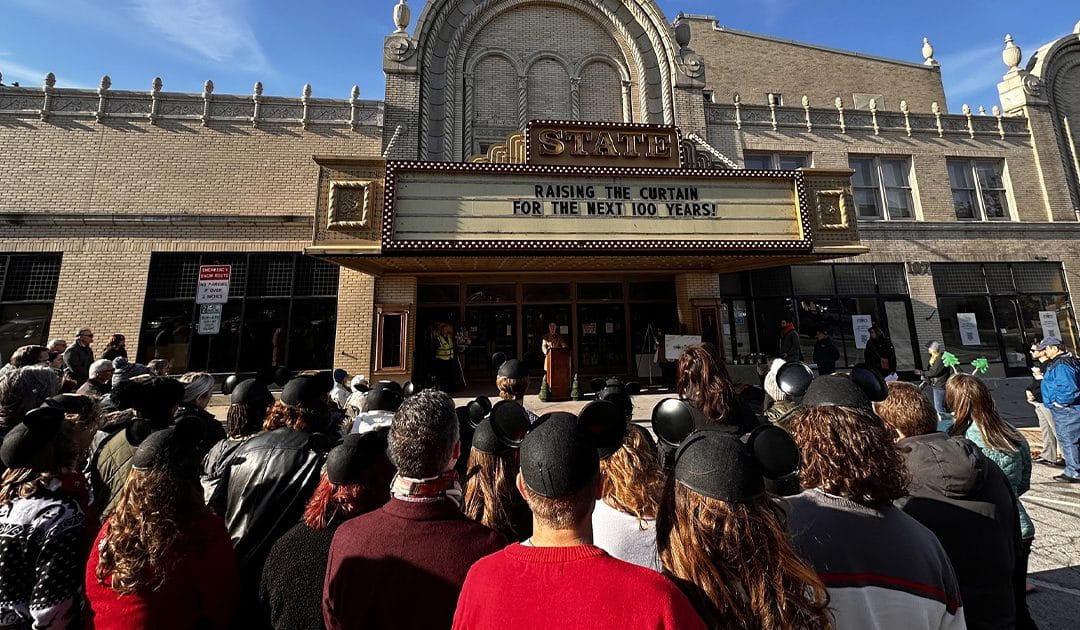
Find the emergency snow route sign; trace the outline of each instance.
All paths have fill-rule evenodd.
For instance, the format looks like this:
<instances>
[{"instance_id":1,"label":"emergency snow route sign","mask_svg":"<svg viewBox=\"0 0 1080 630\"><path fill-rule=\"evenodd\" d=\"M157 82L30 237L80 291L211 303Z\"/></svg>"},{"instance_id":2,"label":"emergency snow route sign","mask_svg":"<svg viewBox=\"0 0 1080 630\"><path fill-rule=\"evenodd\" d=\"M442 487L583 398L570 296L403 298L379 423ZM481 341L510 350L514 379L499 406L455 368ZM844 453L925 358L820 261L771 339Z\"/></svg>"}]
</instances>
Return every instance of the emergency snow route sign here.
<instances>
[{"instance_id":1,"label":"emergency snow route sign","mask_svg":"<svg viewBox=\"0 0 1080 630\"><path fill-rule=\"evenodd\" d=\"M228 302L231 273L231 265L204 265L199 267L199 279L196 300L196 304L224 304Z\"/></svg>"}]
</instances>

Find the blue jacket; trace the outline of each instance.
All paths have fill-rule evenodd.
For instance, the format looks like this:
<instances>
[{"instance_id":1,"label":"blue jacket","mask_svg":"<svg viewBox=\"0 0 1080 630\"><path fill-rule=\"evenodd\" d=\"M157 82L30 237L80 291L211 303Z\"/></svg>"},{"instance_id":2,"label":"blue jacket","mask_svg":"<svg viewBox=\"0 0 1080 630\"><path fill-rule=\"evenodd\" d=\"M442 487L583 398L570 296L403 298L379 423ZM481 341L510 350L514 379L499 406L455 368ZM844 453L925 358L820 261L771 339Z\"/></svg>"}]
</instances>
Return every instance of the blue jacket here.
<instances>
[{"instance_id":1,"label":"blue jacket","mask_svg":"<svg viewBox=\"0 0 1080 630\"><path fill-rule=\"evenodd\" d=\"M1070 355L1062 355L1049 362L1044 369L1044 376L1041 387L1043 402L1046 406L1052 408L1055 404L1061 406L1071 406L1080 401L1080 361Z\"/></svg>"}]
</instances>

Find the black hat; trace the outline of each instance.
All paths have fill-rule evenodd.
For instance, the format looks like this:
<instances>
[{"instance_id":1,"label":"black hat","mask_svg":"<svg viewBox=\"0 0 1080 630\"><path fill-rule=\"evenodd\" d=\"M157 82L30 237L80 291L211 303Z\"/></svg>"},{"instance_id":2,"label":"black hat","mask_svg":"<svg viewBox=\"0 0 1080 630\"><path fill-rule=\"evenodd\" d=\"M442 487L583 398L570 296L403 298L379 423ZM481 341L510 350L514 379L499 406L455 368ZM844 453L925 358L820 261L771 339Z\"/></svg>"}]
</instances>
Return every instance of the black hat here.
<instances>
[{"instance_id":1,"label":"black hat","mask_svg":"<svg viewBox=\"0 0 1080 630\"><path fill-rule=\"evenodd\" d=\"M675 455L673 474L677 480L698 494L731 503L744 503L761 496L766 492L762 468L745 443L728 432L705 429L694 433L685 440Z\"/></svg>"},{"instance_id":2,"label":"black hat","mask_svg":"<svg viewBox=\"0 0 1080 630\"><path fill-rule=\"evenodd\" d=\"M491 358L493 368L496 369L500 368L507 360L507 356L505 352L500 351L494 353Z\"/></svg>"},{"instance_id":3,"label":"black hat","mask_svg":"<svg viewBox=\"0 0 1080 630\"><path fill-rule=\"evenodd\" d=\"M197 421L186 420L177 423L175 427L153 432L139 445L132 459L132 469L137 470L168 469L178 474L193 477L197 476L201 458L198 451L198 443L202 436L202 430Z\"/></svg>"},{"instance_id":4,"label":"black hat","mask_svg":"<svg viewBox=\"0 0 1080 630\"><path fill-rule=\"evenodd\" d=\"M501 364L498 369L497 376L518 380L528 378L529 374L529 370L525 363L517 359L509 359Z\"/></svg>"},{"instance_id":5,"label":"black hat","mask_svg":"<svg viewBox=\"0 0 1080 630\"><path fill-rule=\"evenodd\" d=\"M223 379L221 386L221 393L225 395L231 395L235 388L241 381L240 376L233 374Z\"/></svg>"},{"instance_id":6,"label":"black hat","mask_svg":"<svg viewBox=\"0 0 1080 630\"><path fill-rule=\"evenodd\" d=\"M412 396L420 389L415 385L413 381L409 380L405 384L402 389L402 398L408 398Z\"/></svg>"},{"instance_id":7,"label":"black hat","mask_svg":"<svg viewBox=\"0 0 1080 630\"><path fill-rule=\"evenodd\" d=\"M797 445L791 435L786 431L775 425L763 425L754 429L749 435L746 440L747 447L758 463L765 478L772 480L784 480L794 478L798 473L801 461L800 452Z\"/></svg>"},{"instance_id":8,"label":"black hat","mask_svg":"<svg viewBox=\"0 0 1080 630\"><path fill-rule=\"evenodd\" d=\"M600 459L606 459L619 450L623 444L627 430L627 423L624 411L614 402L607 400L595 400L585 405L578 416L579 428L596 446Z\"/></svg>"},{"instance_id":9,"label":"black hat","mask_svg":"<svg viewBox=\"0 0 1080 630\"><path fill-rule=\"evenodd\" d=\"M669 446L678 446L696 427L696 416L692 407L683 400L675 398L667 398L660 401L654 408L652 414L652 421L653 429L661 442Z\"/></svg>"},{"instance_id":10,"label":"black hat","mask_svg":"<svg viewBox=\"0 0 1080 630\"><path fill-rule=\"evenodd\" d=\"M182 402L185 391L184 384L175 379L168 377L153 377L145 381L141 381L136 385L137 392L132 401L132 405L141 417L154 420L160 420L171 414L174 408Z\"/></svg>"},{"instance_id":11,"label":"black hat","mask_svg":"<svg viewBox=\"0 0 1080 630\"><path fill-rule=\"evenodd\" d=\"M238 383L233 387L230 400L230 404L243 405L251 405L261 403L272 403L274 399L267 386L264 382L254 379L248 379Z\"/></svg>"},{"instance_id":12,"label":"black hat","mask_svg":"<svg viewBox=\"0 0 1080 630\"><path fill-rule=\"evenodd\" d=\"M381 388L394 390L404 398L404 389L401 384L400 384L395 381L387 380L380 380L373 388Z\"/></svg>"},{"instance_id":13,"label":"black hat","mask_svg":"<svg viewBox=\"0 0 1080 630\"><path fill-rule=\"evenodd\" d=\"M888 389L880 374L863 366L855 366L849 375L828 375L817 378L810 385L801 403L803 407L824 406L836 406L872 410L872 403L882 401L887 397Z\"/></svg>"},{"instance_id":14,"label":"black hat","mask_svg":"<svg viewBox=\"0 0 1080 630\"><path fill-rule=\"evenodd\" d=\"M557 499L572 495L593 483L598 472L600 460L595 442L579 428L578 418L570 413L559 412L544 415L522 441L520 455L520 471L525 482L531 492L544 497Z\"/></svg>"},{"instance_id":15,"label":"black hat","mask_svg":"<svg viewBox=\"0 0 1080 630\"><path fill-rule=\"evenodd\" d=\"M332 379L328 373L323 372L313 375L298 375L284 385L280 398L281 402L287 405L312 409L316 409L323 405L333 385Z\"/></svg>"},{"instance_id":16,"label":"black hat","mask_svg":"<svg viewBox=\"0 0 1080 630\"><path fill-rule=\"evenodd\" d=\"M394 388L385 386L381 382L366 394L367 405L369 410L378 410L392 412L396 412L404 400L401 392Z\"/></svg>"},{"instance_id":17,"label":"black hat","mask_svg":"<svg viewBox=\"0 0 1080 630\"><path fill-rule=\"evenodd\" d=\"M280 366L273 369L271 376L272 382L279 386L284 387L292 377L291 371L286 366Z\"/></svg>"},{"instance_id":18,"label":"black hat","mask_svg":"<svg viewBox=\"0 0 1080 630\"><path fill-rule=\"evenodd\" d=\"M477 425L472 440L472 448L481 452L496 454L502 453L519 447L530 427L529 417L524 408L517 401L498 401L492 408L488 417Z\"/></svg>"},{"instance_id":19,"label":"black hat","mask_svg":"<svg viewBox=\"0 0 1080 630\"><path fill-rule=\"evenodd\" d=\"M41 461L42 457L48 453L58 436L65 419L63 410L53 406L45 406L30 410L23 417L22 422L11 429L0 444L0 459L7 468L31 468L46 464Z\"/></svg>"},{"instance_id":20,"label":"black hat","mask_svg":"<svg viewBox=\"0 0 1080 630\"><path fill-rule=\"evenodd\" d=\"M476 428L480 423L490 412L492 408L492 404L488 398L483 396L479 396L466 405L472 427Z\"/></svg>"},{"instance_id":21,"label":"black hat","mask_svg":"<svg viewBox=\"0 0 1080 630\"><path fill-rule=\"evenodd\" d=\"M383 427L377 430L347 435L340 444L332 449L327 456L326 465L327 480L335 484L356 484L362 482L366 471L386 453L388 446L388 428Z\"/></svg>"},{"instance_id":22,"label":"black hat","mask_svg":"<svg viewBox=\"0 0 1080 630\"><path fill-rule=\"evenodd\" d=\"M60 410L66 414L84 415L90 413L94 407L94 400L88 396L73 394L61 394L46 400L42 406L52 407Z\"/></svg>"},{"instance_id":23,"label":"black hat","mask_svg":"<svg viewBox=\"0 0 1080 630\"><path fill-rule=\"evenodd\" d=\"M775 377L777 386L785 395L795 398L799 398L805 395L815 376L811 367L803 362L791 361L781 366L776 372Z\"/></svg>"}]
</instances>

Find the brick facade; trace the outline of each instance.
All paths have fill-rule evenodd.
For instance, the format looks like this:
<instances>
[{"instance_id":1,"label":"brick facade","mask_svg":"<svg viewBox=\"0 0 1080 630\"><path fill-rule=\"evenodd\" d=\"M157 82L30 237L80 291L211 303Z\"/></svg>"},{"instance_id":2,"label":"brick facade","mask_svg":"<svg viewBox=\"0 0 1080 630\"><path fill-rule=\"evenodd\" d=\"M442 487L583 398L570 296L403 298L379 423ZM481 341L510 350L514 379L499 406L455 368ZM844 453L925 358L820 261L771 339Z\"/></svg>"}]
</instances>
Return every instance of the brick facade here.
<instances>
[{"instance_id":1,"label":"brick facade","mask_svg":"<svg viewBox=\"0 0 1080 630\"><path fill-rule=\"evenodd\" d=\"M1080 80L1072 65L1080 50L1060 42L1040 49L1028 70L1010 72L1000 87L1007 106L1003 115L949 114L939 67L872 57L724 29L713 18L679 17L690 26L684 42L652 2L556 0L537 2L450 1L409 32L387 37L385 101L268 98L255 110L252 96L215 95L212 103L200 95L115 93L57 88L47 112L39 89L0 87L0 252L63 252L63 262L49 337L69 337L77 326L90 325L101 335L120 331L137 347L151 255L156 252L298 252L315 242L348 240L327 227L327 208L312 206L329 188L312 156L462 159L517 129L523 117L676 123L738 164L750 152L805 153L817 168L848 168L850 155L909 157L915 217L912 221L860 222L861 237L870 254L836 262L1061 261L1071 286L1080 272L1076 145L1062 134L1065 117L1080 135ZM416 331L417 277L401 271L377 277L350 268L350 258L342 255L338 294L335 365L354 373L403 379L411 367ZM946 162L948 158L995 159L1003 163L1011 220L1000 223L961 222L956 219ZM686 257L686 268L674 274L679 318L690 333L698 332L695 303L719 297L717 263ZM410 307L405 372L374 373L379 305ZM919 343L942 336L932 278L908 273L908 282ZM647 269L649 258L582 258L577 268ZM510 273L513 260L491 258L471 269ZM855 95L883 95L874 113L856 103ZM433 273L453 271L434 258L424 262ZM783 93L784 101L769 109L766 93ZM329 169L333 177L358 178L361 173Z\"/></svg>"}]
</instances>

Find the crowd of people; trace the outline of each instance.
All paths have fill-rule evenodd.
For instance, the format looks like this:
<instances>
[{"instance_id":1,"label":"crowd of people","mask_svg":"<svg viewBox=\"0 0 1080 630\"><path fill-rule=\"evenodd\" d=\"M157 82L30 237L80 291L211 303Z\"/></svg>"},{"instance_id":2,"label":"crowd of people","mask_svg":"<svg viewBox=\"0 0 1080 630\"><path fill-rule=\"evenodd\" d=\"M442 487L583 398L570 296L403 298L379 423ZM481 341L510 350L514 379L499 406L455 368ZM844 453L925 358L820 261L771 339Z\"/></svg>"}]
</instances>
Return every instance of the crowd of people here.
<instances>
[{"instance_id":1,"label":"crowd of people","mask_svg":"<svg viewBox=\"0 0 1080 630\"><path fill-rule=\"evenodd\" d=\"M530 373L514 358L497 366L495 405L482 396L458 408L445 392L326 373L301 373L287 381L276 398L267 379L226 380L231 403L223 420L208 411L216 380L205 372L166 377L142 365L115 380L128 361L121 336L113 336L106 357L94 360L92 332L81 329L71 347L19 347L0 374L0 628L356 628L480 630L514 628L714 629L719 628L1035 628L1025 601L1025 580L1034 528L1019 498L1029 486L1032 461L1022 434L1002 420L985 385L973 376L954 374L943 380L940 400L905 382L884 382L884 363L814 378L804 363L778 361L766 377L770 414L743 401L710 343L689 346L678 360L677 395L652 410L654 434L634 423L633 388L611 378L577 414L557 410L538 417L522 405ZM1051 352L1041 390L1068 466L1064 475L1077 475L1075 429L1062 429L1075 412L1061 368L1080 376L1076 359ZM949 409L954 424L941 433L936 405Z\"/></svg>"}]
</instances>

